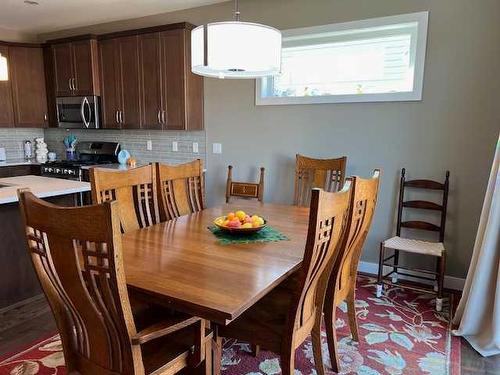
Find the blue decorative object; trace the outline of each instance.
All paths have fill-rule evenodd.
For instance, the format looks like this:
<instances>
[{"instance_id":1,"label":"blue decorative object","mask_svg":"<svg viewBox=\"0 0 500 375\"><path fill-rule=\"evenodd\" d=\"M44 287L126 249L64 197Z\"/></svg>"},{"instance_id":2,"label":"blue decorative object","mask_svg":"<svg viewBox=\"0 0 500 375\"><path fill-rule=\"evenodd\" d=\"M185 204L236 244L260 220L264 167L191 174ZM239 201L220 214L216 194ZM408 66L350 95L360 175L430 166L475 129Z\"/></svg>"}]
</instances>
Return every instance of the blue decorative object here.
<instances>
[{"instance_id":1,"label":"blue decorative object","mask_svg":"<svg viewBox=\"0 0 500 375\"><path fill-rule=\"evenodd\" d=\"M126 165L127 161L131 156L129 152L126 150L121 150L118 155L118 162L122 165Z\"/></svg>"}]
</instances>

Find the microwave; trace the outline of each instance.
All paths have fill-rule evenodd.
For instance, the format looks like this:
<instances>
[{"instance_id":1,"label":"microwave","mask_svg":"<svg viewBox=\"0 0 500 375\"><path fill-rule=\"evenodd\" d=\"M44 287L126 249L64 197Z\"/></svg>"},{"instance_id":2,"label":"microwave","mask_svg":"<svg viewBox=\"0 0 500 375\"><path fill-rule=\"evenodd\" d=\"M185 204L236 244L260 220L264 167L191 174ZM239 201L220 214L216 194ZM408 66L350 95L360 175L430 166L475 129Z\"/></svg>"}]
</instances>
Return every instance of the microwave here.
<instances>
[{"instance_id":1,"label":"microwave","mask_svg":"<svg viewBox=\"0 0 500 375\"><path fill-rule=\"evenodd\" d=\"M99 118L100 118L99 96L83 96L79 97L56 97L57 114L58 128L65 128L98 129L100 124Z\"/></svg>"}]
</instances>

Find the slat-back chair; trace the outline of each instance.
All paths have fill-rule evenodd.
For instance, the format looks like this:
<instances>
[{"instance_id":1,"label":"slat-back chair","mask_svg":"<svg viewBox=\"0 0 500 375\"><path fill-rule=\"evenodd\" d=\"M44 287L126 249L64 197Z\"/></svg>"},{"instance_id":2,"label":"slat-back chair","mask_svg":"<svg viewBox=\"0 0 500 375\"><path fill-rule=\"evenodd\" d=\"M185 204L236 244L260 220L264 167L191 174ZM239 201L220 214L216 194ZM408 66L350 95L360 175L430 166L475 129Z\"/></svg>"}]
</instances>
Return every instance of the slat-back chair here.
<instances>
[{"instance_id":1,"label":"slat-back chair","mask_svg":"<svg viewBox=\"0 0 500 375\"><path fill-rule=\"evenodd\" d=\"M260 175L258 183L246 182L235 182L232 178L232 174L233 166L229 165L228 168L228 173L226 185L226 203L229 203L231 196L246 198L254 198L261 202L265 201L264 200L264 180L265 168L263 167L260 168Z\"/></svg>"},{"instance_id":2,"label":"slat-back chair","mask_svg":"<svg viewBox=\"0 0 500 375\"><path fill-rule=\"evenodd\" d=\"M358 331L355 307L355 291L358 265L364 243L371 225L377 201L380 177L380 170L375 170L371 179L363 179L356 176L351 178L352 184L352 190L348 214L346 222L346 231L341 246L341 254L337 259L329 279L324 308L325 316L325 324L331 363L334 372L339 372L339 363L337 353L337 344L335 327L336 309L344 300L347 302L349 326L354 340L358 341Z\"/></svg>"},{"instance_id":3,"label":"slat-back chair","mask_svg":"<svg viewBox=\"0 0 500 375\"><path fill-rule=\"evenodd\" d=\"M406 171L404 167L401 172L396 231L396 236L385 241L380 244L380 249L377 292L378 297L382 295L384 283L395 284L398 280L398 275L431 281L435 283L434 291L437 292L436 307L437 312L442 311L443 286L445 270L446 254L444 242L450 172L446 171L444 183L425 179L406 180ZM399 265L399 257L400 251L416 254L436 257L436 272ZM406 188L424 190L442 191L442 200L440 204L431 201L413 200L405 201L405 192ZM439 225L420 220L403 221L403 211L407 209L416 209L430 212L439 213ZM438 242L425 241L400 237L402 228L438 233ZM385 249L393 249L394 253L386 259L385 254ZM384 266L392 267L392 271L384 275L383 270ZM411 274L399 272L400 269L415 272ZM385 279L392 275L391 282ZM388 263L392 258L392 264Z\"/></svg>"},{"instance_id":4,"label":"slat-back chair","mask_svg":"<svg viewBox=\"0 0 500 375\"><path fill-rule=\"evenodd\" d=\"M199 159L192 162L179 165L169 165L156 163L158 190L160 193L160 214L163 221L170 220L174 218L203 210L205 206L204 175L203 170L203 161Z\"/></svg>"},{"instance_id":5,"label":"slat-back chair","mask_svg":"<svg viewBox=\"0 0 500 375\"><path fill-rule=\"evenodd\" d=\"M58 207L40 200L27 190L18 192L20 205L26 228L27 245L35 270L53 313L61 338L66 367L69 374L73 373L99 375L134 374L172 374L189 365L193 366L201 362L210 346L211 338L206 336L203 320L191 317L177 320L162 320L141 327L141 322L135 322L128 296L123 264L118 206L117 202L108 202L101 205L72 208Z\"/></svg>"},{"instance_id":6,"label":"slat-back chair","mask_svg":"<svg viewBox=\"0 0 500 375\"><path fill-rule=\"evenodd\" d=\"M349 202L350 184L347 184L341 192L331 193L315 188L311 195L309 226L303 262L290 284L277 287L252 307L228 325L217 327L215 350L218 354L215 358L216 364L220 364L221 348L220 337L230 337L249 342L280 354L282 374L289 375L294 373L294 363L295 351L311 333L312 335L314 358L317 372L322 375L324 371L321 350L321 324L324 299L328 277L339 250L338 246L345 227L345 220ZM216 367L216 375L221 370Z\"/></svg>"},{"instance_id":7,"label":"slat-back chair","mask_svg":"<svg viewBox=\"0 0 500 375\"><path fill-rule=\"evenodd\" d=\"M325 191L334 192L341 190L344 184L347 157L336 158L332 159L317 159L311 158L297 154L296 156L294 204L298 206L305 206L309 205L311 190L313 188L323 188Z\"/></svg>"},{"instance_id":8,"label":"slat-back chair","mask_svg":"<svg viewBox=\"0 0 500 375\"><path fill-rule=\"evenodd\" d=\"M94 204L117 200L119 208L119 214L122 231L125 232L142 228L156 224L160 221L158 199L156 175L156 170L153 165L149 165L123 171L115 171L102 168L92 168L90 171L90 178L92 190L92 199Z\"/></svg>"}]
</instances>

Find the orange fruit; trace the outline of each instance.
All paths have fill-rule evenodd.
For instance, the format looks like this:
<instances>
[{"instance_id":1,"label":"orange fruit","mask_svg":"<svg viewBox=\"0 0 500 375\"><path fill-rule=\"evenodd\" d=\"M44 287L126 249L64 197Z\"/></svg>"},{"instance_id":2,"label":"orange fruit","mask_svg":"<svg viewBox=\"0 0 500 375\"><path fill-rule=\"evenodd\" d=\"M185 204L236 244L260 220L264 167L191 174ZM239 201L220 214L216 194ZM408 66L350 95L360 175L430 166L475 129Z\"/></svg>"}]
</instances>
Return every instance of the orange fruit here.
<instances>
[{"instance_id":1,"label":"orange fruit","mask_svg":"<svg viewBox=\"0 0 500 375\"><path fill-rule=\"evenodd\" d=\"M228 212L226 219L230 221L234 220L235 216L235 213L231 212L229 214Z\"/></svg>"}]
</instances>

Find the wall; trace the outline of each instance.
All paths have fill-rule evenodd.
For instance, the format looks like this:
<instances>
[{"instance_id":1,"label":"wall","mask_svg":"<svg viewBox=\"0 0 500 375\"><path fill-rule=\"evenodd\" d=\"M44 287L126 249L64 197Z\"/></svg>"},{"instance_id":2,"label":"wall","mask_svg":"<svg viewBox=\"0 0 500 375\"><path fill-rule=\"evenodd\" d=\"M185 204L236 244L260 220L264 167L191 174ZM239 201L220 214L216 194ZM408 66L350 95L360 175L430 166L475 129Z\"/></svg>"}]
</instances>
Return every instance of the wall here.
<instances>
[{"instance_id":1,"label":"wall","mask_svg":"<svg viewBox=\"0 0 500 375\"><path fill-rule=\"evenodd\" d=\"M363 260L374 262L377 258L379 241L391 235L393 231L398 174L401 167L407 167L409 177L443 178L445 169L451 170L451 186L447 235L448 261L447 274L463 278L467 271L500 123L499 93L500 89L500 2L496 0L419 0L242 0L241 5L242 19L270 24L281 29L310 26L426 10L430 11L430 17L423 97L421 102L337 104L261 107L254 106L254 81L205 79L205 123L208 144L221 141L224 153L220 155L208 154L207 191L210 205L222 202L227 164L235 165L235 178L256 178L258 165L267 167L265 199L289 204L292 200L294 156L297 152L318 157L348 155L348 174L369 175L374 167L382 168L383 175L378 205L373 225L364 250ZM41 39L91 32L105 32L188 20L198 25L208 21L230 19L233 5L229 2L189 10L100 25L42 36Z\"/></svg>"},{"instance_id":2,"label":"wall","mask_svg":"<svg viewBox=\"0 0 500 375\"><path fill-rule=\"evenodd\" d=\"M44 135L43 129L32 129L0 128L0 146L6 149L7 160L11 160L20 159L24 157L23 141L27 140L31 140L34 146L34 139L36 138L43 137ZM34 153L34 147L33 150Z\"/></svg>"},{"instance_id":3,"label":"wall","mask_svg":"<svg viewBox=\"0 0 500 375\"><path fill-rule=\"evenodd\" d=\"M129 130L125 131L109 130L83 130L47 129L45 132L45 139L50 150L54 151L58 154L58 158L64 157L65 149L63 143L63 139L70 133L76 135L79 141L102 141L119 142L122 148L127 150L137 159L139 163L147 163L155 161L161 161L176 164L191 161L197 158L206 159L205 147L206 143L204 131L190 132L160 131L145 131L141 130L135 131ZM199 153L196 154L192 152L192 142L197 142L199 146ZM178 141L178 152L172 151L172 141ZM152 141L152 150L147 152L146 145L148 140Z\"/></svg>"}]
</instances>

